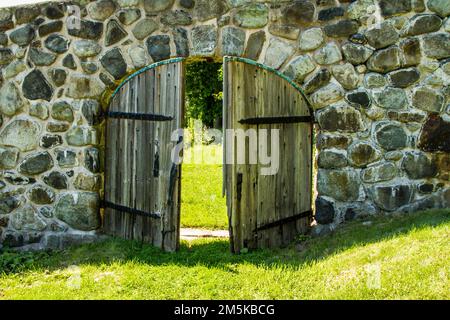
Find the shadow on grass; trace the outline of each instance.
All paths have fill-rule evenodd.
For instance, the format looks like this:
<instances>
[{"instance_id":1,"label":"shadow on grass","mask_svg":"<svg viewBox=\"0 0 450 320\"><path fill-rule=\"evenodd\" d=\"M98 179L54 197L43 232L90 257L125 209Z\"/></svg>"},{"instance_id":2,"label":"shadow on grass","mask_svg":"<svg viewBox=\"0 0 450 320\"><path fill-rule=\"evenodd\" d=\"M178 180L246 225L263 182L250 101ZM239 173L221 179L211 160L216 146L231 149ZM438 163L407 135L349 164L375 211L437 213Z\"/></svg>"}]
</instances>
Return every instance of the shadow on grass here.
<instances>
[{"instance_id":1,"label":"shadow on grass","mask_svg":"<svg viewBox=\"0 0 450 320\"><path fill-rule=\"evenodd\" d=\"M246 254L234 255L230 253L228 240L198 240L190 243L182 242L179 252L173 253L167 253L148 245L143 245L134 241L129 241L118 239L111 239L101 243L82 245L62 251L26 253L6 252L0 256L0 268L4 264L5 254L10 259L20 261L18 265L8 269L3 266L3 272L10 273L18 273L30 270L53 270L62 268L72 265L94 265L131 262L160 266L168 265L187 266L204 266L212 268L221 268L230 272L234 272L234 265L243 263L252 264L263 267L282 266L293 268L297 268L304 264L325 259L330 256L354 247L360 247L407 234L412 231L442 225L450 222L450 210L445 210L433 210L406 215L374 218L368 223L364 224L360 221L351 222L329 235L320 238L308 239L300 244L302 250L298 251L298 246L294 244L287 248L274 250L256 250Z\"/></svg>"}]
</instances>

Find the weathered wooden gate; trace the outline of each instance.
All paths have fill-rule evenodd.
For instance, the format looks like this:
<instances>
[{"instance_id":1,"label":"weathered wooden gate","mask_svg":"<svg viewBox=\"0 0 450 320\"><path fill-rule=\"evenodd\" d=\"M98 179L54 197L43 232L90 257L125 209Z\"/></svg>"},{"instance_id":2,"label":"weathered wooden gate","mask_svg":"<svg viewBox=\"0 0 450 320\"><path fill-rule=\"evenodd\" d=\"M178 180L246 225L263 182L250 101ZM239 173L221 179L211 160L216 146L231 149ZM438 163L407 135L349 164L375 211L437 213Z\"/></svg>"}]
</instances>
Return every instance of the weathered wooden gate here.
<instances>
[{"instance_id":1,"label":"weathered wooden gate","mask_svg":"<svg viewBox=\"0 0 450 320\"><path fill-rule=\"evenodd\" d=\"M224 61L224 129L268 129L267 143L269 152L271 151L271 129L279 129L279 168L277 173L272 175L262 175L260 169L265 166L259 164L249 164L249 150L254 146L246 145L246 164L224 164L224 187L227 199L231 246L232 252L239 252L245 248L278 247L290 243L300 234L307 230L311 221L312 181L312 123L311 114L306 100L298 87L281 74L264 66L242 58L226 57ZM233 158L236 162L236 139L226 136L224 158L227 152L231 152ZM267 142L260 139L256 148L258 150Z\"/></svg>"},{"instance_id":2,"label":"weathered wooden gate","mask_svg":"<svg viewBox=\"0 0 450 320\"><path fill-rule=\"evenodd\" d=\"M116 91L111 101L107 116L106 135L105 196L104 231L108 234L128 239L134 239L155 245L167 251L174 251L178 249L179 237L180 166L174 163L171 158L171 152L178 141L171 141L172 131L182 127L184 96L184 67L182 59L174 59L154 64L127 79Z\"/></svg>"}]
</instances>

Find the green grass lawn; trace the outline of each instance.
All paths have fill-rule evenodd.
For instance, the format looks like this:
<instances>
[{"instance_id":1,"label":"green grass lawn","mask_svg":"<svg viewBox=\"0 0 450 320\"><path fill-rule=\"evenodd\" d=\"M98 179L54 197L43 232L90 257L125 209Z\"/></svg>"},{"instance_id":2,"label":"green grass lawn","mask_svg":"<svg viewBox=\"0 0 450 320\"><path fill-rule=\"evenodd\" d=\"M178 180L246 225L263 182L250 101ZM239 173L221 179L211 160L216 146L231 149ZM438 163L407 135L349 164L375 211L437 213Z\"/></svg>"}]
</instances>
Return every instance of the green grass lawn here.
<instances>
[{"instance_id":1,"label":"green grass lawn","mask_svg":"<svg viewBox=\"0 0 450 320\"><path fill-rule=\"evenodd\" d=\"M58 252L22 253L4 252L0 257L0 299L225 299L450 299L450 211L438 210L397 217L386 217L374 218L369 225L358 222L349 223L327 237L310 239L304 237L291 247L277 250L261 250L239 255L230 255L227 241L208 239L182 243L180 253L164 253L152 247L132 242L114 239L101 243L81 246Z\"/></svg>"},{"instance_id":2,"label":"green grass lawn","mask_svg":"<svg viewBox=\"0 0 450 320\"><path fill-rule=\"evenodd\" d=\"M212 229L228 229L226 202L225 197L222 197L222 165L201 163L195 164L182 164L181 219L181 223L182 227L190 227ZM208 146L204 149L211 152L217 151L215 157L219 157L219 163L221 160L221 153L217 149L222 147L214 147Z\"/></svg>"}]
</instances>

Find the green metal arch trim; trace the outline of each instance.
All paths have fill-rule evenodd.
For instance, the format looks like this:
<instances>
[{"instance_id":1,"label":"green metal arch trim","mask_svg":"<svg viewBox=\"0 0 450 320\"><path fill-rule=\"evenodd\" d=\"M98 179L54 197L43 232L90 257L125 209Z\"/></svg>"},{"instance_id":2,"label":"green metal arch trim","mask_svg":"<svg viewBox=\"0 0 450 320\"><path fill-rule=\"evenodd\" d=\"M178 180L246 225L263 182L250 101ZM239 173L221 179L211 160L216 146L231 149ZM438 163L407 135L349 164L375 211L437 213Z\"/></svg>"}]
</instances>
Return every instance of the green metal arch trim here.
<instances>
[{"instance_id":1,"label":"green metal arch trim","mask_svg":"<svg viewBox=\"0 0 450 320\"><path fill-rule=\"evenodd\" d=\"M312 108L311 109L311 104L307 96L301 87L291 79L284 74L277 70L273 68L263 64L247 58L232 56L225 56L224 59L226 61L236 61L245 63L259 67L276 75L288 82L288 83L298 91L299 91L304 98L307 103L307 106L309 110L312 117L314 117L314 112Z\"/></svg>"},{"instance_id":2,"label":"green metal arch trim","mask_svg":"<svg viewBox=\"0 0 450 320\"><path fill-rule=\"evenodd\" d=\"M115 96L124 85L137 76L149 70L153 69L162 65L166 65L167 64L181 62L185 60L185 58L179 57L178 58L174 58L157 62L149 65L135 72L129 76L123 81L120 84L115 90L111 96L112 100Z\"/></svg>"}]
</instances>

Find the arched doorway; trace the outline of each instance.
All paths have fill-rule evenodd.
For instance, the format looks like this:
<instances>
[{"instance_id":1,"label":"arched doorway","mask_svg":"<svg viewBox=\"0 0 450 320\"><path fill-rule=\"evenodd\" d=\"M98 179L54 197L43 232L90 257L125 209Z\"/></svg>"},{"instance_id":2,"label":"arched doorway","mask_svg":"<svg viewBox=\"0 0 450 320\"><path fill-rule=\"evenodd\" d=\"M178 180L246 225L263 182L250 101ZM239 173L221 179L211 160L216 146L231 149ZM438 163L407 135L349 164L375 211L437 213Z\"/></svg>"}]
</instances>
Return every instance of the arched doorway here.
<instances>
[{"instance_id":1,"label":"arched doorway","mask_svg":"<svg viewBox=\"0 0 450 320\"><path fill-rule=\"evenodd\" d=\"M263 247L278 247L291 242L299 234L306 232L311 221L312 175L312 113L300 88L279 72L251 60L234 57L224 57L224 131L224 189L227 200L231 248L232 252ZM172 134L182 126L184 106L184 59L177 58L156 63L145 68L129 77L115 92L111 100L107 118L106 143L105 202L104 231L109 234L150 243L167 251L176 251L179 245L181 169L179 163L173 162L173 152L181 140Z\"/></svg>"}]
</instances>

